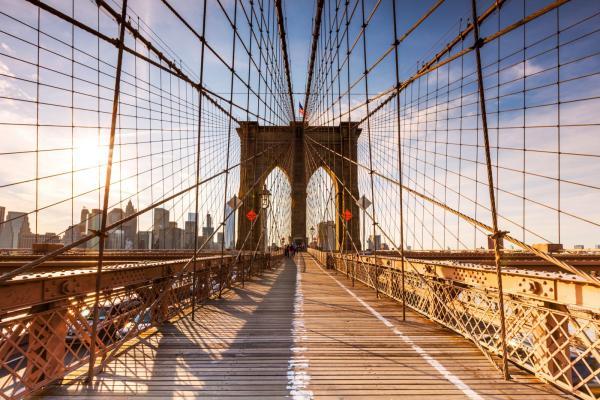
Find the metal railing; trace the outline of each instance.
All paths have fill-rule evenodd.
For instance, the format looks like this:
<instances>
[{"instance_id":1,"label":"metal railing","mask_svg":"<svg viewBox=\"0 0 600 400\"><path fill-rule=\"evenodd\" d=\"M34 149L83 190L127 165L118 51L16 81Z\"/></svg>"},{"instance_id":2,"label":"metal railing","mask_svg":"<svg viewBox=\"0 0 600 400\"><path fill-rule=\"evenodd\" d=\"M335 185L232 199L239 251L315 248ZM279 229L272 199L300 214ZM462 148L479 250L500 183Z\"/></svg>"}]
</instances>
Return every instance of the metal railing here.
<instances>
[{"instance_id":1,"label":"metal railing","mask_svg":"<svg viewBox=\"0 0 600 400\"><path fill-rule=\"evenodd\" d=\"M280 254L275 252L271 258L271 254L248 254L239 256L209 257L196 259L195 264L188 265L188 260L170 261L118 268L108 269L103 273L103 286L98 303L98 323L96 335L92 331L95 297L94 285L82 275L63 277L45 278L42 286L46 287L50 301L42 302L34 294L18 290L21 298L13 300L14 308L2 307L0 317L0 361L2 365L0 380L0 397L7 399L22 398L31 394L74 371L81 369L81 375L87 372L91 352L95 349L94 372L103 368L107 362L121 353L142 334L171 319L190 315L193 303L201 302L220 295L226 290L272 267ZM3 286L0 291L16 291L16 281ZM154 278L146 279L153 272ZM95 336L95 346L91 345Z\"/></svg>"},{"instance_id":2,"label":"metal railing","mask_svg":"<svg viewBox=\"0 0 600 400\"><path fill-rule=\"evenodd\" d=\"M506 341L509 361L529 371L542 380L548 382L569 393L584 399L600 399L600 312L597 307L576 306L549 299L543 300L538 296L504 292L504 301L507 329ZM404 277L404 294L402 290L402 271L394 265L393 260L385 257L371 258L347 254L331 253L310 249L310 253L322 264L334 269L372 288L377 288L377 292L400 302L405 299L406 305L415 311L471 340L488 355L502 356L498 291L482 285L471 285L449 278L406 270ZM550 293L556 288L549 288Z\"/></svg>"}]
</instances>

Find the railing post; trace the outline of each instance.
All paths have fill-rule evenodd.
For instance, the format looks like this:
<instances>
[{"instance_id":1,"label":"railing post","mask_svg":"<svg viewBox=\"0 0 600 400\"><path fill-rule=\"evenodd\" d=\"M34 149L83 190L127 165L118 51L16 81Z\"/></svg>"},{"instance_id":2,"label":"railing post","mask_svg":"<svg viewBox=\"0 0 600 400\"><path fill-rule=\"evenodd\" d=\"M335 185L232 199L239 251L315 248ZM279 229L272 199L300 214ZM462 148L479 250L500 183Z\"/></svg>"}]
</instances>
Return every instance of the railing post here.
<instances>
[{"instance_id":1,"label":"railing post","mask_svg":"<svg viewBox=\"0 0 600 400\"><path fill-rule=\"evenodd\" d=\"M239 261L241 268L241 281L242 287L245 287L245 273L246 265L245 261L243 257L241 257L240 256Z\"/></svg>"},{"instance_id":2,"label":"railing post","mask_svg":"<svg viewBox=\"0 0 600 400\"><path fill-rule=\"evenodd\" d=\"M223 266L222 259L221 262L219 264L219 270L218 274L219 280L219 292L218 297L219 299L222 298L223 284Z\"/></svg>"},{"instance_id":3,"label":"railing post","mask_svg":"<svg viewBox=\"0 0 600 400\"><path fill-rule=\"evenodd\" d=\"M62 376L64 371L64 361L66 353L66 345L65 340L68 328L66 320L67 309L66 308L66 302L57 302L59 303L41 305L33 308L31 313L34 315L33 319L28 329L28 343L25 357L27 361L23 382L29 387L36 387L40 382L54 379Z\"/></svg>"},{"instance_id":4,"label":"railing post","mask_svg":"<svg viewBox=\"0 0 600 400\"><path fill-rule=\"evenodd\" d=\"M358 260L358 256L356 256L356 260L355 261L354 256L353 254L352 261L352 287L356 286L355 285L356 273L356 267Z\"/></svg>"},{"instance_id":5,"label":"railing post","mask_svg":"<svg viewBox=\"0 0 600 400\"><path fill-rule=\"evenodd\" d=\"M569 330L569 318L563 317L561 312L568 313L567 306L554 303L544 302L544 308L558 311L557 313L549 312L543 316L543 322L538 325L533 332L534 336L535 356L534 362L536 367L542 372L544 378L552 377L551 381L562 381L572 387L572 368L570 359Z\"/></svg>"}]
</instances>

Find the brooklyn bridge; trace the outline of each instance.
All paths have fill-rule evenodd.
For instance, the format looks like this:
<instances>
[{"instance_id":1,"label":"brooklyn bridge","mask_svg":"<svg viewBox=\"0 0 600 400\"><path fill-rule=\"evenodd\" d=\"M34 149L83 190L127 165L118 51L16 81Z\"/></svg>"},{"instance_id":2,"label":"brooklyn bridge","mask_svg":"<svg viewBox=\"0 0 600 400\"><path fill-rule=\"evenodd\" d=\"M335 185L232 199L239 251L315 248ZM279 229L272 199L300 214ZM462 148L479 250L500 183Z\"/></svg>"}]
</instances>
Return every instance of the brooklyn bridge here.
<instances>
[{"instance_id":1,"label":"brooklyn bridge","mask_svg":"<svg viewBox=\"0 0 600 400\"><path fill-rule=\"evenodd\" d=\"M600 400L600 2L587 0L305 0L0 0L0 397L5 398L273 398L560 399Z\"/></svg>"}]
</instances>

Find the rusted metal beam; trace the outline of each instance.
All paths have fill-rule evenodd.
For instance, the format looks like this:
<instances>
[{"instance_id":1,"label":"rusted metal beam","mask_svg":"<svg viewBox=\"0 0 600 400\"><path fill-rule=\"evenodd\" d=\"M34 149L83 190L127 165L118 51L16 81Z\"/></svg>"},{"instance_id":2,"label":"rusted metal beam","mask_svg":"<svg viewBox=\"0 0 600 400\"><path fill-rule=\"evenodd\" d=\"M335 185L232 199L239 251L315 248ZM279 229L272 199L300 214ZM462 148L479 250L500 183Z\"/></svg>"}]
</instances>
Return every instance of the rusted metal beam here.
<instances>
[{"instance_id":1,"label":"rusted metal beam","mask_svg":"<svg viewBox=\"0 0 600 400\"><path fill-rule=\"evenodd\" d=\"M548 301L568 305L574 305L591 309L600 309L600 287L588 283L581 277L554 272L534 270L519 267L516 265L502 268L504 292L508 294L516 294L537 300ZM445 279L462 284L484 289L498 290L496 271L494 265L483 265L471 262L456 262L452 260L426 260L407 257L406 258L422 276ZM377 254L381 264L395 270L401 270L401 257L384 256ZM358 260L368 264L375 264L374 256L359 256ZM349 255L336 254L337 257L350 260Z\"/></svg>"}]
</instances>

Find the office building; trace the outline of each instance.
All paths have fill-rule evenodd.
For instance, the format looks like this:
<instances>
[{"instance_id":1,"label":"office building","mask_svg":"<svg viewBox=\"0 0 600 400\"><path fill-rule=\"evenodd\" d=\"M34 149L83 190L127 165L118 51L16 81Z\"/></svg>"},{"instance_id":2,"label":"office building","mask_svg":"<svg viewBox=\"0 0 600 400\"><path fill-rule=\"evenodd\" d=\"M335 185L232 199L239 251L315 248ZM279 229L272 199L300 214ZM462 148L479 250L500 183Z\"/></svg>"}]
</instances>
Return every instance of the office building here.
<instances>
[{"instance_id":1,"label":"office building","mask_svg":"<svg viewBox=\"0 0 600 400\"><path fill-rule=\"evenodd\" d=\"M102 214L102 210L98 209L92 209L88 216L88 220L87 229L88 235L94 231L99 231L101 227ZM99 249L99 237L95 237L86 242L88 243L87 248L97 250Z\"/></svg>"},{"instance_id":2,"label":"office building","mask_svg":"<svg viewBox=\"0 0 600 400\"><path fill-rule=\"evenodd\" d=\"M224 235L223 232L219 231L221 232L217 232L217 239L216 243L217 247L218 250L223 249L225 249L224 239Z\"/></svg>"},{"instance_id":3,"label":"office building","mask_svg":"<svg viewBox=\"0 0 600 400\"><path fill-rule=\"evenodd\" d=\"M382 249L381 242L381 236L379 235L375 235L373 241L373 235L370 235L367 242L367 249L370 250L380 250Z\"/></svg>"},{"instance_id":4,"label":"office building","mask_svg":"<svg viewBox=\"0 0 600 400\"><path fill-rule=\"evenodd\" d=\"M212 236L214 232L212 217L210 213L207 213L206 218L206 224L202 229L202 235L205 239L201 242L201 244L205 242L206 242L206 245L202 248L206 250L215 248L214 243L214 237Z\"/></svg>"},{"instance_id":5,"label":"office building","mask_svg":"<svg viewBox=\"0 0 600 400\"><path fill-rule=\"evenodd\" d=\"M236 245L235 244L235 214L232 208L226 203L225 209L226 217L228 217L225 223L224 232L225 247L228 249L235 249Z\"/></svg>"},{"instance_id":6,"label":"office building","mask_svg":"<svg viewBox=\"0 0 600 400\"><path fill-rule=\"evenodd\" d=\"M194 239L196 232L196 225L197 213L188 213L188 220L184 224L184 236L183 247L187 249L194 249L195 243Z\"/></svg>"},{"instance_id":7,"label":"office building","mask_svg":"<svg viewBox=\"0 0 600 400\"><path fill-rule=\"evenodd\" d=\"M336 227L334 221L324 221L317 224L317 244L320 249L324 251L332 251L336 250L336 245L335 241L336 237Z\"/></svg>"},{"instance_id":8,"label":"office building","mask_svg":"<svg viewBox=\"0 0 600 400\"><path fill-rule=\"evenodd\" d=\"M27 213L13 211L9 211L6 216L0 236L0 248L22 248L20 241L22 237L31 233Z\"/></svg>"},{"instance_id":9,"label":"office building","mask_svg":"<svg viewBox=\"0 0 600 400\"><path fill-rule=\"evenodd\" d=\"M32 233L26 233L21 235L20 242L20 248L32 249L33 245L34 244L46 243L51 244L61 244L61 239L57 234L53 233L38 234Z\"/></svg>"},{"instance_id":10,"label":"office building","mask_svg":"<svg viewBox=\"0 0 600 400\"><path fill-rule=\"evenodd\" d=\"M138 221L137 217L122 224L122 228L124 232L124 239L125 249L133 249L138 248L137 237L137 225ZM137 211L130 200L127 205L125 209L124 218L134 215Z\"/></svg>"},{"instance_id":11,"label":"office building","mask_svg":"<svg viewBox=\"0 0 600 400\"><path fill-rule=\"evenodd\" d=\"M169 224L169 210L161 208L155 208L153 212L152 242L152 249L165 249L166 242L165 237L165 231Z\"/></svg>"},{"instance_id":12,"label":"office building","mask_svg":"<svg viewBox=\"0 0 600 400\"><path fill-rule=\"evenodd\" d=\"M152 231L139 231L137 234L137 248L146 250L151 248L152 240Z\"/></svg>"},{"instance_id":13,"label":"office building","mask_svg":"<svg viewBox=\"0 0 600 400\"><path fill-rule=\"evenodd\" d=\"M4 224L5 214L6 210L5 207L0 206L0 236Z\"/></svg>"},{"instance_id":14,"label":"office building","mask_svg":"<svg viewBox=\"0 0 600 400\"><path fill-rule=\"evenodd\" d=\"M184 230L180 229L175 221L169 222L167 227L164 231L164 247L160 248L169 249L178 249L182 248L182 244L184 235Z\"/></svg>"}]
</instances>

